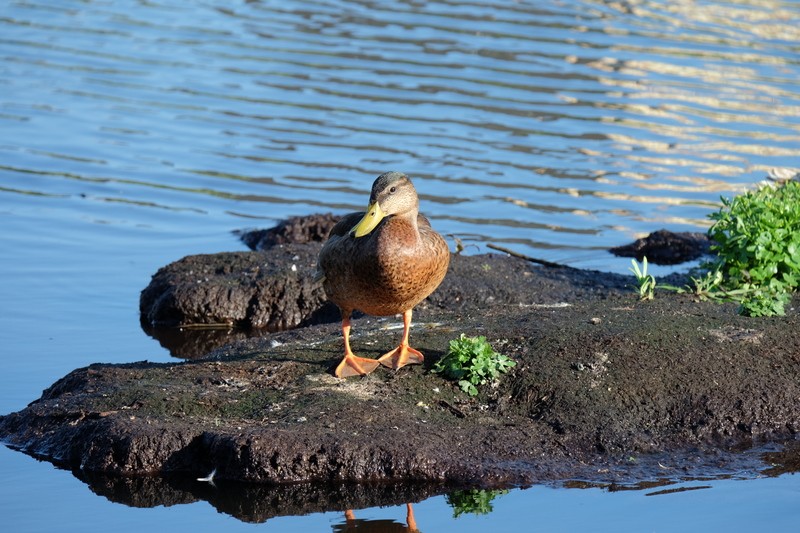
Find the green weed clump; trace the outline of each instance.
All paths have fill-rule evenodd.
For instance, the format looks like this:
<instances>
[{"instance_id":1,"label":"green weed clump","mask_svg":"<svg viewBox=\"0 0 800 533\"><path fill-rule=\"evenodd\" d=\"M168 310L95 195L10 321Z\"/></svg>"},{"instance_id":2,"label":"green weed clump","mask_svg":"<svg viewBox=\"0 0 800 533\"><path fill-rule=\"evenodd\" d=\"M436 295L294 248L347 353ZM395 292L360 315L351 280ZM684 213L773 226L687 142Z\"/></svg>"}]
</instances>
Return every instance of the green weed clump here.
<instances>
[{"instance_id":1,"label":"green weed clump","mask_svg":"<svg viewBox=\"0 0 800 533\"><path fill-rule=\"evenodd\" d=\"M724 275L724 285L727 290L739 292L740 313L752 316L782 315L792 293L797 289L800 278L800 182L788 181L783 186L773 187L768 186L736 196L732 199L722 199L723 205L719 211L709 216L714 222L708 233L714 243L711 248L717 255L716 261L710 265L710 271L718 270Z\"/></svg>"},{"instance_id":2,"label":"green weed clump","mask_svg":"<svg viewBox=\"0 0 800 533\"><path fill-rule=\"evenodd\" d=\"M457 380L460 388L471 396L478 395L478 386L493 383L504 373L516 365L516 362L494 350L484 336L474 337L468 337L462 333L459 339L450 340L448 354L438 361L432 370L450 379Z\"/></svg>"}]
</instances>

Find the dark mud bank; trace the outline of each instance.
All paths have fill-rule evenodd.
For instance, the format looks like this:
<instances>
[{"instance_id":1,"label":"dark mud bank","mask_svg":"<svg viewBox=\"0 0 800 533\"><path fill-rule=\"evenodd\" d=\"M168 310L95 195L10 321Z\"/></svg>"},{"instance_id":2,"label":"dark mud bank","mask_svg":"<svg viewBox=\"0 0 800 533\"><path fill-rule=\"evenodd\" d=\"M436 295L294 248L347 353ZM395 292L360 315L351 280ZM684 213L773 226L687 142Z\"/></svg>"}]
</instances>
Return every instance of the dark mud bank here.
<instances>
[{"instance_id":1,"label":"dark mud bank","mask_svg":"<svg viewBox=\"0 0 800 533\"><path fill-rule=\"evenodd\" d=\"M337 380L329 374L343 351L335 310L326 309L320 289L309 284L318 243L275 244L264 251L189 257L160 270L142 296L143 324L179 325L205 320L249 327L276 325L303 327L241 340L194 360L172 364L91 365L64 376L24 410L0 417L0 438L10 445L89 475L185 474L198 478L215 471L216 479L276 484L307 482L415 482L496 486L569 479L637 479L697 472L737 460L726 451L794 438L800 425L800 326L796 311L783 318L755 319L736 316L734 306L694 301L685 296L659 294L653 302L638 302L626 287L628 277L564 268L546 268L503 255L455 256L445 284L416 309L411 343L426 354L426 364L393 372L381 369L362 379ZM501 382L472 399L429 369L447 351L448 341L462 333L486 336L494 347L519 363ZM364 317L354 320L352 344L358 355L376 357L397 344L399 320Z\"/></svg>"}]
</instances>

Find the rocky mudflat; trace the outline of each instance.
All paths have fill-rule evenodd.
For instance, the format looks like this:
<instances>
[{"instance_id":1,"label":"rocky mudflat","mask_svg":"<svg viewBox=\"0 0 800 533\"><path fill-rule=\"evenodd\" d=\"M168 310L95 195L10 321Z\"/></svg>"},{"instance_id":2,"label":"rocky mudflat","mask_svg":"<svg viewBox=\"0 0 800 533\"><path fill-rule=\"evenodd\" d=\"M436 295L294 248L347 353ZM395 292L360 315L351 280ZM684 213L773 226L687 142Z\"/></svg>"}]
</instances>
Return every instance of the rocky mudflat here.
<instances>
[{"instance_id":1,"label":"rocky mudflat","mask_svg":"<svg viewBox=\"0 0 800 533\"><path fill-rule=\"evenodd\" d=\"M687 296L660 292L653 301L640 302L628 286L632 277L566 268L545 267L501 254L454 256L445 283L415 310L411 342L426 355L425 364L392 371L381 368L365 378L338 380L330 372L343 353L337 315L311 281L319 242L275 243L263 250L189 257L160 269L142 295L142 323L149 328L166 328L207 322L228 324L241 338L191 360L172 363L96 364L65 375L22 411L0 417L0 438L9 445L113 486L108 479L158 475L195 479L213 472L216 480L278 485L292 483L381 485L382 499L400 483L424 483L426 487L465 486L500 487L559 480L626 481L707 474L766 466L758 454L737 453L763 444L792 442L800 426L800 326L794 307L785 317L755 319L737 316L734 305L695 301ZM449 340L462 335L483 335L498 350L518 362L510 373L472 398L430 369L447 351ZM360 356L377 357L397 344L401 331L399 318L356 317L351 345ZM796 462L796 453L784 452L782 463Z\"/></svg>"}]
</instances>

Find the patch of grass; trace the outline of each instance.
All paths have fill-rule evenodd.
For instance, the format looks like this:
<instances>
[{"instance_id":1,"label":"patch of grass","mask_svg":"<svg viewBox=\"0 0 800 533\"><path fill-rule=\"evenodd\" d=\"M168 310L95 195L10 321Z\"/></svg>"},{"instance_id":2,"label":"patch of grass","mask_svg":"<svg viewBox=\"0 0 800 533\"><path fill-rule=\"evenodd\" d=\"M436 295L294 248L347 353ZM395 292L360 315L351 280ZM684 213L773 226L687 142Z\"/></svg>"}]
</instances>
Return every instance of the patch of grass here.
<instances>
[{"instance_id":1,"label":"patch of grass","mask_svg":"<svg viewBox=\"0 0 800 533\"><path fill-rule=\"evenodd\" d=\"M508 494L509 490L483 490L473 489L471 490L461 490L455 491L446 495L446 501L453 509L454 518L458 518L460 515L468 513L476 515L482 515L491 513L493 509L491 502L498 496Z\"/></svg>"},{"instance_id":2,"label":"patch of grass","mask_svg":"<svg viewBox=\"0 0 800 533\"><path fill-rule=\"evenodd\" d=\"M474 337L468 337L462 333L459 339L454 339L450 341L448 354L434 364L433 371L439 373L448 378L458 381L459 387L470 396L476 396L478 392L478 386L496 382L502 373L506 373L511 368L515 366L516 362L494 350L484 336Z\"/></svg>"}]
</instances>

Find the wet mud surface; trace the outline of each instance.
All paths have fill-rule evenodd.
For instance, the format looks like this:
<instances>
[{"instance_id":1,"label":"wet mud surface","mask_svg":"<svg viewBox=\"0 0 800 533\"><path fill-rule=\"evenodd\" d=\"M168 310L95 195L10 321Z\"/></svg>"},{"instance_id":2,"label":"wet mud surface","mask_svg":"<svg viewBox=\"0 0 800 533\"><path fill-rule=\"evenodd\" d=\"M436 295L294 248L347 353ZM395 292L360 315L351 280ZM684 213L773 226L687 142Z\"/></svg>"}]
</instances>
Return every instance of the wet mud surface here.
<instances>
[{"instance_id":1,"label":"wet mud surface","mask_svg":"<svg viewBox=\"0 0 800 533\"><path fill-rule=\"evenodd\" d=\"M753 319L737 316L734 306L695 301L686 296L659 292L653 302L638 302L629 287L630 277L564 268L547 268L503 255L455 256L444 284L415 310L411 344L426 354L425 364L392 371L382 368L361 379L337 380L330 373L343 352L336 312L327 307L320 289L309 284L319 244L312 243L277 244L263 251L190 257L161 269L142 296L142 324L188 324L206 317L250 328L281 324L301 327L239 339L192 360L168 364L91 365L64 376L22 411L0 417L0 437L6 444L70 469L107 498L144 498L154 506L175 499L222 497L197 479L213 472L217 483L253 483L257 497L214 503L232 514L257 521L276 515L412 501L459 486L502 487L547 482L630 483L762 469L769 463L795 464L797 453L777 446L769 457L739 452L766 444L792 442L800 425L800 324L794 307L783 317ZM484 335L493 346L519 363L499 382L472 399L430 369L459 334ZM352 347L358 355L376 358L396 345L402 331L399 318L359 317L353 321ZM298 494L292 505L260 507L258 503L281 497L274 487L289 483ZM176 310L159 317L152 302L176 301L162 308ZM358 488L341 493L342 484Z\"/></svg>"}]
</instances>

